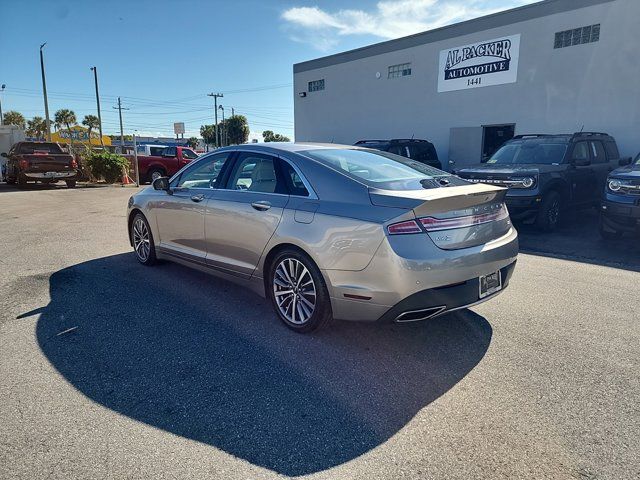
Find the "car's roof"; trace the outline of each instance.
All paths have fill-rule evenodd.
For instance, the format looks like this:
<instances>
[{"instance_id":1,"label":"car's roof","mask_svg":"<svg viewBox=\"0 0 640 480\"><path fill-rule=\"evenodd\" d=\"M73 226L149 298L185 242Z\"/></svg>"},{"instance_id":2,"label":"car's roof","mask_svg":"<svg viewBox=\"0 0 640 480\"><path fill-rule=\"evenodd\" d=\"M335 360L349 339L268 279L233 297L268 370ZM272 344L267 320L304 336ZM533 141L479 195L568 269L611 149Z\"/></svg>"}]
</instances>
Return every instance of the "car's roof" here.
<instances>
[{"instance_id":1,"label":"car's roof","mask_svg":"<svg viewBox=\"0 0 640 480\"><path fill-rule=\"evenodd\" d=\"M266 151L281 150L279 151L295 152L324 149L357 149L358 146L329 143L299 142L268 142L264 143L252 143L232 146L223 148L226 150L255 150L257 149Z\"/></svg>"}]
</instances>

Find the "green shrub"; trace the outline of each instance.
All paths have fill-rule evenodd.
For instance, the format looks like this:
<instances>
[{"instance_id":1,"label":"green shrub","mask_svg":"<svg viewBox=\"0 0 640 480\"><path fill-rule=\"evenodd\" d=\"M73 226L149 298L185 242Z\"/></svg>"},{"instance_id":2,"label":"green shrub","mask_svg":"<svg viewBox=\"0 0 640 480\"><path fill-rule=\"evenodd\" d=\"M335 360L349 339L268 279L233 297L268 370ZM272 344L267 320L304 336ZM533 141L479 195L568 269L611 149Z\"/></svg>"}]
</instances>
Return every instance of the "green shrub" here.
<instances>
[{"instance_id":1,"label":"green shrub","mask_svg":"<svg viewBox=\"0 0 640 480\"><path fill-rule=\"evenodd\" d=\"M128 169L129 165L129 160L119 155L103 151L92 153L87 160L87 164L92 174L96 178L103 178L106 183L114 183L122 178L122 171L123 167Z\"/></svg>"}]
</instances>

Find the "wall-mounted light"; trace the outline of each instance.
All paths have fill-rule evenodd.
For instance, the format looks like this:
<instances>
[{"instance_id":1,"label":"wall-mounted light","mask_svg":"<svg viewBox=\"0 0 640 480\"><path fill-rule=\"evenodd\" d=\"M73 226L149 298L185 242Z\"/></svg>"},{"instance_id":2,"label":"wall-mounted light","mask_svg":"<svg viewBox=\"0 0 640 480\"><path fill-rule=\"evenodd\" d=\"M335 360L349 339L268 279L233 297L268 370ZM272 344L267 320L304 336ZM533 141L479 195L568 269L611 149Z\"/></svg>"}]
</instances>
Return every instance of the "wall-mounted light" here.
<instances>
[{"instance_id":1,"label":"wall-mounted light","mask_svg":"<svg viewBox=\"0 0 640 480\"><path fill-rule=\"evenodd\" d=\"M299 97L303 98L307 96L307 93L305 92L300 92L298 93Z\"/></svg>"}]
</instances>

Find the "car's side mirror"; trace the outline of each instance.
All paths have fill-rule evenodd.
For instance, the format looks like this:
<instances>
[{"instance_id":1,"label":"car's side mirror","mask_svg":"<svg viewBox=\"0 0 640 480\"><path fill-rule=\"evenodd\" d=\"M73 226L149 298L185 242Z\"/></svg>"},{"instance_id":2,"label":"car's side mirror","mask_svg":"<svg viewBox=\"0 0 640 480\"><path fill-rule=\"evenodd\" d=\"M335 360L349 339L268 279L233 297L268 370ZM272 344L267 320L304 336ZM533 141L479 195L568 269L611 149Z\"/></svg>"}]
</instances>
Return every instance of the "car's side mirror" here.
<instances>
[{"instance_id":1,"label":"car's side mirror","mask_svg":"<svg viewBox=\"0 0 640 480\"><path fill-rule=\"evenodd\" d=\"M171 193L171 190L169 182L169 177L160 177L153 181L153 188L156 190L160 190L168 192L166 193Z\"/></svg>"},{"instance_id":2,"label":"car's side mirror","mask_svg":"<svg viewBox=\"0 0 640 480\"><path fill-rule=\"evenodd\" d=\"M578 158L572 160L572 164L577 167L582 166L589 166L591 163L589 159L587 158Z\"/></svg>"},{"instance_id":3,"label":"car's side mirror","mask_svg":"<svg viewBox=\"0 0 640 480\"><path fill-rule=\"evenodd\" d=\"M624 157L626 158L621 158L619 161L619 165L622 166L626 166L631 164L632 160L632 158L630 157Z\"/></svg>"},{"instance_id":4,"label":"car's side mirror","mask_svg":"<svg viewBox=\"0 0 640 480\"><path fill-rule=\"evenodd\" d=\"M6 152L2 152L0 155L1 156L7 158L8 158L8 154Z\"/></svg>"}]
</instances>

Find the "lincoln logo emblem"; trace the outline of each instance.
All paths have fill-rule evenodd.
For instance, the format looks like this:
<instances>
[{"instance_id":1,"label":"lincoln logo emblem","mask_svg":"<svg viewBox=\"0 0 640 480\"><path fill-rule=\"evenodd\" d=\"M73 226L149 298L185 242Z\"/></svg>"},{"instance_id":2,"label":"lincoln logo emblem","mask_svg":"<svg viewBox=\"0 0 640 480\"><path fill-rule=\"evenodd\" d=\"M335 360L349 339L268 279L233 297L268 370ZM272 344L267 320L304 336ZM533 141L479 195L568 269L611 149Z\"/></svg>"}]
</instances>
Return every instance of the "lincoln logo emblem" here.
<instances>
[{"instance_id":1,"label":"lincoln logo emblem","mask_svg":"<svg viewBox=\"0 0 640 480\"><path fill-rule=\"evenodd\" d=\"M449 80L500 72L504 72L509 70L511 59L511 40L505 39L462 48L450 50L447 54L447 58L445 68L445 80ZM470 66L457 66L465 62L477 58L481 58L487 57L488 62Z\"/></svg>"}]
</instances>

